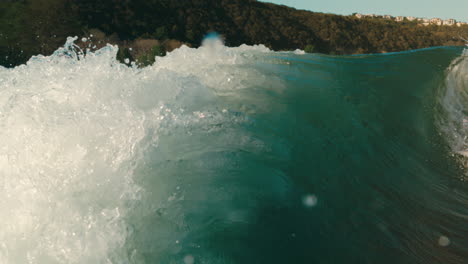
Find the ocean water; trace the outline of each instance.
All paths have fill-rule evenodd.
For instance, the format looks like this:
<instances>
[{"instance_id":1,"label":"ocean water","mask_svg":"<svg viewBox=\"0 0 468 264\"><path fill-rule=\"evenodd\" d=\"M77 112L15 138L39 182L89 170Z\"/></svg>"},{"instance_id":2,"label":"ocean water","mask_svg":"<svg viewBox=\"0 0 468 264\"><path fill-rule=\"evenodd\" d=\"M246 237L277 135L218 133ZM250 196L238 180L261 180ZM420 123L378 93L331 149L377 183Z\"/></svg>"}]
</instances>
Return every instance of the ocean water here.
<instances>
[{"instance_id":1,"label":"ocean water","mask_svg":"<svg viewBox=\"0 0 468 264\"><path fill-rule=\"evenodd\" d=\"M207 43L197 50L183 46L146 68L128 67L115 60L118 48L111 45L83 56L71 40L51 56L35 56L26 64L12 69L0 68L0 264L111 263L115 264L178 263L367 263L371 264L402 263L468 263L468 57L462 48L447 47L379 55L333 56L295 52L273 52L262 46L225 47L219 43Z\"/></svg>"}]
</instances>

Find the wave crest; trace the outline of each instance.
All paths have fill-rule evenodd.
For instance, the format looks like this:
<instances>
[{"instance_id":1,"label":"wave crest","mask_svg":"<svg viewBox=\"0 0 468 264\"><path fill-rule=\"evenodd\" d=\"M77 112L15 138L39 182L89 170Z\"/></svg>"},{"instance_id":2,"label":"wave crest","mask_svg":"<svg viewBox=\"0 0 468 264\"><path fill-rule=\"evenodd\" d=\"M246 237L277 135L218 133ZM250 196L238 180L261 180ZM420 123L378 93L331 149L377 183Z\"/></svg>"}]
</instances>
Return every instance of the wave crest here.
<instances>
[{"instance_id":1,"label":"wave crest","mask_svg":"<svg viewBox=\"0 0 468 264\"><path fill-rule=\"evenodd\" d=\"M468 166L466 160L468 157L468 50L465 50L462 56L454 61L448 70L444 88L441 96L439 96L439 103L443 112L440 119L438 120L440 129L444 134L447 139L452 151L462 157L464 163Z\"/></svg>"}]
</instances>

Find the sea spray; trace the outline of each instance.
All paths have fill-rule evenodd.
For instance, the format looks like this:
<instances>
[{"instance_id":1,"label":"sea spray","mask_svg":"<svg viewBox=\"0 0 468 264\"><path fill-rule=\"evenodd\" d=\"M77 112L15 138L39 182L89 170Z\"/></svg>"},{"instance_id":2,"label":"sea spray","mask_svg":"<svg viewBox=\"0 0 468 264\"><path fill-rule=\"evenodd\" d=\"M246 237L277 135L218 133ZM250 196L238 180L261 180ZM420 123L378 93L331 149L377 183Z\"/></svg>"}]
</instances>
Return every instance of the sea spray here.
<instances>
[{"instance_id":1,"label":"sea spray","mask_svg":"<svg viewBox=\"0 0 468 264\"><path fill-rule=\"evenodd\" d=\"M266 48L245 47L236 49L204 47L197 50L184 47L161 59L156 65L142 69L128 67L115 61L117 47L110 45L98 51L85 54L74 44L75 38L69 38L66 45L51 56L35 56L27 64L11 69L0 68L0 141L2 145L0 149L0 218L2 222L0 233L0 263L122 263L133 262L135 253L127 254L125 246L130 230L127 221L135 203L140 203L145 191L134 181L135 169L141 165L150 148L158 144L158 135L161 123L168 134L172 128L195 123L207 126L222 124L226 119L236 122L237 117L227 109L206 110L199 105L214 99L216 91L239 89L246 85L243 80L261 86L268 82L253 71L240 68L230 71L225 69L236 65L251 64L250 58L256 52L269 52ZM174 200L177 196L163 189L155 201L148 202L156 204ZM167 244L173 244L177 240L174 236Z\"/></svg>"},{"instance_id":2,"label":"sea spray","mask_svg":"<svg viewBox=\"0 0 468 264\"><path fill-rule=\"evenodd\" d=\"M129 98L130 80L122 75L133 75L132 69L117 64L114 59L117 48L109 47L97 54L91 54L78 60L79 55L66 48L49 57L38 56L32 59L25 65L1 72L0 140L2 144L0 152L2 182L0 213L2 221L0 236L3 243L0 255L3 263L105 263L112 252L124 246L126 237L126 228L124 220L132 202L139 199L139 188L132 180L135 162L144 149L154 138L150 137L146 142L141 141L146 137L146 131L157 128L157 109L140 110Z\"/></svg>"},{"instance_id":3,"label":"sea spray","mask_svg":"<svg viewBox=\"0 0 468 264\"><path fill-rule=\"evenodd\" d=\"M468 156L468 58L468 53L466 49L462 56L454 61L447 71L447 77L445 83L441 89L441 94L439 97L442 113L438 116L439 120L439 128L444 134L453 152L462 156L462 162L466 164Z\"/></svg>"},{"instance_id":4,"label":"sea spray","mask_svg":"<svg viewBox=\"0 0 468 264\"><path fill-rule=\"evenodd\" d=\"M466 82L464 71L466 60L460 49L448 47L392 54L341 57L297 52L273 52L263 46L226 47L219 42L194 49L185 46L157 59L153 65L143 68L129 67L116 61L117 47L109 45L95 52L80 51L71 39L52 56L35 56L27 64L11 69L0 69L0 264L27 263L48 264L61 263L323 263L463 263L468 258L467 223L468 185L459 177L465 172L451 155L462 148L464 101Z\"/></svg>"}]
</instances>

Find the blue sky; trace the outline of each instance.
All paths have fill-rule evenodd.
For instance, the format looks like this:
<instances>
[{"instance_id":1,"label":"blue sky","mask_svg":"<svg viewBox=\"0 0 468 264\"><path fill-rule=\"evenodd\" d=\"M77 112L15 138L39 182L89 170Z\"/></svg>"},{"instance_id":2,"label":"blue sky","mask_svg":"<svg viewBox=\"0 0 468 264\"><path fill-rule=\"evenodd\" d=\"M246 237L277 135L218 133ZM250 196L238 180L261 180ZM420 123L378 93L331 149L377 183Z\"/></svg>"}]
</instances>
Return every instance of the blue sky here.
<instances>
[{"instance_id":1,"label":"blue sky","mask_svg":"<svg viewBox=\"0 0 468 264\"><path fill-rule=\"evenodd\" d=\"M382 15L387 14L395 16L406 16L425 17L430 18L434 17L447 18L453 18L461 21L468 22L468 0L262 0L265 2L269 2L286 5L300 9L304 9L319 12L341 14L348 15L355 12L364 14L371 13Z\"/></svg>"}]
</instances>

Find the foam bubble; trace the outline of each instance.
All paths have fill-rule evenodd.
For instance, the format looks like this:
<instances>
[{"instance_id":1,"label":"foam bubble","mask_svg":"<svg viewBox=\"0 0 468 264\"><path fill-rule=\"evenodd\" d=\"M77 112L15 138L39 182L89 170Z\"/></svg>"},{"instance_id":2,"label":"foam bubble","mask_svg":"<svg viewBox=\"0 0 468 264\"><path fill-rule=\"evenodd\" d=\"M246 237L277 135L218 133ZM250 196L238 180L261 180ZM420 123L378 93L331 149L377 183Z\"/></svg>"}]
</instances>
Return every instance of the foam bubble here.
<instances>
[{"instance_id":1,"label":"foam bubble","mask_svg":"<svg viewBox=\"0 0 468 264\"><path fill-rule=\"evenodd\" d=\"M317 205L317 201L318 201L316 196L312 194L308 194L304 196L302 201L304 206L307 207L313 207Z\"/></svg>"},{"instance_id":2,"label":"foam bubble","mask_svg":"<svg viewBox=\"0 0 468 264\"><path fill-rule=\"evenodd\" d=\"M195 259L192 255L188 255L184 257L184 263L187 264L193 264L195 263Z\"/></svg>"},{"instance_id":3,"label":"foam bubble","mask_svg":"<svg viewBox=\"0 0 468 264\"><path fill-rule=\"evenodd\" d=\"M450 245L450 239L448 237L444 236L440 236L438 242L439 246L446 247Z\"/></svg>"}]
</instances>

